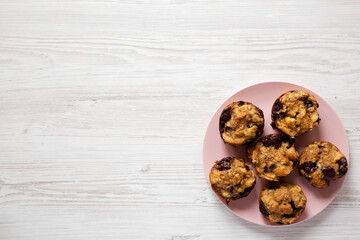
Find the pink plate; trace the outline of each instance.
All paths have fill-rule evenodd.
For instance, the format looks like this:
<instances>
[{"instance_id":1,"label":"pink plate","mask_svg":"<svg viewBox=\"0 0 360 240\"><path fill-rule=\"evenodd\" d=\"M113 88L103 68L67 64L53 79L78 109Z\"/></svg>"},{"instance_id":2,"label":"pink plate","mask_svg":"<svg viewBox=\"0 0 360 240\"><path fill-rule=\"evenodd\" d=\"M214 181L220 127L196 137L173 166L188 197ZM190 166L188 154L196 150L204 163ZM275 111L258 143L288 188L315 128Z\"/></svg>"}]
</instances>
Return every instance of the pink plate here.
<instances>
[{"instance_id":1,"label":"pink plate","mask_svg":"<svg viewBox=\"0 0 360 240\"><path fill-rule=\"evenodd\" d=\"M203 162L205 173L207 178L215 161L228 156L240 157L249 161L246 155L246 146L234 147L224 144L220 136L218 128L219 120L220 115L225 106L233 102L241 100L251 102L263 110L265 119L264 135L270 134L276 132L270 125L271 121L271 111L272 105L276 98L285 92L291 90L300 90L312 94L316 99L320 106L318 110L321 120L320 124L311 131L297 138L295 145L300 155L306 145L318 140L329 141L339 148L349 161L349 148L348 141L345 130L339 118L336 113L327 102L315 93L303 87L289 83L279 82L267 82L254 85L246 88L238 92L225 101L222 105L216 112L210 122L206 132L203 147ZM311 218L323 210L335 198L343 183L345 177L331 182L329 187L324 189L319 189L312 187L304 177L300 177L296 167L290 174L282 180L301 186L308 200L306 208L301 216L294 224L304 221ZM267 181L257 177L257 182L251 193L247 197L229 202L228 209L238 216L246 220L260 225L279 226L286 226L288 225L269 224L259 211L258 200L261 187L267 184Z\"/></svg>"}]
</instances>

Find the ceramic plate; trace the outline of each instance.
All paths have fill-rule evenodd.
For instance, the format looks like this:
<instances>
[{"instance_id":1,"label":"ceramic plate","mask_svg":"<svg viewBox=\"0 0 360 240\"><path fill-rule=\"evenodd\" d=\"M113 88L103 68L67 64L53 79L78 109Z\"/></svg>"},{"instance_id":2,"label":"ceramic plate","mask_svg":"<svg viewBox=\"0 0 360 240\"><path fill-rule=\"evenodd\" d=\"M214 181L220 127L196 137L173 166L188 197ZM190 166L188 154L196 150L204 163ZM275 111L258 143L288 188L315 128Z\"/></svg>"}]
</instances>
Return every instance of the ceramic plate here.
<instances>
[{"instance_id":1,"label":"ceramic plate","mask_svg":"<svg viewBox=\"0 0 360 240\"><path fill-rule=\"evenodd\" d=\"M222 111L227 105L233 102L241 100L251 102L263 110L265 119L265 124L263 136L269 134L278 132L270 127L271 119L271 109L274 101L282 94L287 91L294 90L301 90L309 93L314 96L319 104L318 110L321 120L320 124L311 131L301 136L296 138L295 143L296 148L300 155L304 147L313 142L321 140L333 143L346 157L349 162L349 148L348 141L345 130L339 118L336 113L327 102L318 95L310 90L300 86L288 83L280 82L267 82L248 87L238 92L225 101L215 113L208 126L205 137L203 147L203 163L206 176L208 178L211 168L216 160L219 160L224 157L241 157L250 162L246 155L246 147L233 147L226 144L222 141L219 132L219 118ZM324 189L319 189L312 187L308 181L303 177L299 176L296 166L291 174L284 178L284 181L301 186L308 200L304 212L294 224L302 222L315 216L330 204L339 191L343 183L345 177L331 182L329 187ZM247 197L232 201L227 205L223 202L228 209L238 216L250 222L262 225L277 226L286 226L288 225L269 224L259 211L258 200L261 187L267 185L268 181L261 179L257 177L257 182L253 190Z\"/></svg>"}]
</instances>

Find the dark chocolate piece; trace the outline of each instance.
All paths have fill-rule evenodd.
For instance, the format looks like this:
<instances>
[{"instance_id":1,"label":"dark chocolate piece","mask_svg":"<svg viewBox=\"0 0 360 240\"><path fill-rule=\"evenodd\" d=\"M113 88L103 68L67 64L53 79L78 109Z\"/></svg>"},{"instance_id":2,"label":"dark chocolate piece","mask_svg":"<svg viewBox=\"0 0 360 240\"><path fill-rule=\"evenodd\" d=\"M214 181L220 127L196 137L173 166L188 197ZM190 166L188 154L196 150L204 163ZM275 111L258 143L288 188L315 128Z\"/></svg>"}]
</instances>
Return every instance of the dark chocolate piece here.
<instances>
[{"instance_id":1,"label":"dark chocolate piece","mask_svg":"<svg viewBox=\"0 0 360 240\"><path fill-rule=\"evenodd\" d=\"M269 217L269 213L266 208L263 202L263 201L260 200L259 205L259 209L262 214L267 218Z\"/></svg>"},{"instance_id":2,"label":"dark chocolate piece","mask_svg":"<svg viewBox=\"0 0 360 240\"><path fill-rule=\"evenodd\" d=\"M333 180L334 176L335 178L336 173L334 169L332 167L329 166L321 168L321 170L326 180Z\"/></svg>"},{"instance_id":3,"label":"dark chocolate piece","mask_svg":"<svg viewBox=\"0 0 360 240\"><path fill-rule=\"evenodd\" d=\"M308 99L310 98L309 97L305 95L304 95L299 99L304 102L305 107L309 108L313 106L314 105L312 101Z\"/></svg>"},{"instance_id":4,"label":"dark chocolate piece","mask_svg":"<svg viewBox=\"0 0 360 240\"><path fill-rule=\"evenodd\" d=\"M347 161L346 158L342 158L336 162L339 166L339 175L343 176L347 173L348 167Z\"/></svg>"},{"instance_id":5,"label":"dark chocolate piece","mask_svg":"<svg viewBox=\"0 0 360 240\"><path fill-rule=\"evenodd\" d=\"M257 127L256 133L256 137L258 137L263 133L263 129L264 125L262 124L256 124L252 125Z\"/></svg>"},{"instance_id":6,"label":"dark chocolate piece","mask_svg":"<svg viewBox=\"0 0 360 240\"><path fill-rule=\"evenodd\" d=\"M245 104L246 103L242 101L238 101L238 106L241 106Z\"/></svg>"},{"instance_id":7,"label":"dark chocolate piece","mask_svg":"<svg viewBox=\"0 0 360 240\"><path fill-rule=\"evenodd\" d=\"M294 212L290 214L283 214L283 217L286 218L291 218L295 217L295 212Z\"/></svg>"},{"instance_id":8,"label":"dark chocolate piece","mask_svg":"<svg viewBox=\"0 0 360 240\"><path fill-rule=\"evenodd\" d=\"M290 204L294 212L298 209L296 207L294 202L294 200L293 202L291 199Z\"/></svg>"},{"instance_id":9,"label":"dark chocolate piece","mask_svg":"<svg viewBox=\"0 0 360 240\"><path fill-rule=\"evenodd\" d=\"M308 96L306 95L302 95L304 96L301 96L300 100L304 102L304 103L308 100Z\"/></svg>"},{"instance_id":10,"label":"dark chocolate piece","mask_svg":"<svg viewBox=\"0 0 360 240\"><path fill-rule=\"evenodd\" d=\"M282 109L282 105L279 99L279 97L274 103L272 107L271 114L272 112L272 118L274 121L278 118L280 117L280 111ZM286 113L281 113L281 114L285 114Z\"/></svg>"},{"instance_id":11,"label":"dark chocolate piece","mask_svg":"<svg viewBox=\"0 0 360 240\"><path fill-rule=\"evenodd\" d=\"M226 126L224 130L225 132L230 131L234 131L234 129L230 127Z\"/></svg>"},{"instance_id":12,"label":"dark chocolate piece","mask_svg":"<svg viewBox=\"0 0 360 240\"><path fill-rule=\"evenodd\" d=\"M265 136L258 141L261 141L265 147L270 147L272 146L278 149L281 147L282 142L286 142L293 143L293 140L286 137L287 136L276 134L271 134L273 135L269 135Z\"/></svg>"},{"instance_id":13,"label":"dark chocolate piece","mask_svg":"<svg viewBox=\"0 0 360 240\"><path fill-rule=\"evenodd\" d=\"M269 167L270 172L272 170L277 166L275 164L271 164Z\"/></svg>"},{"instance_id":14,"label":"dark chocolate piece","mask_svg":"<svg viewBox=\"0 0 360 240\"><path fill-rule=\"evenodd\" d=\"M231 108L229 107L230 108L226 108L222 111L219 122L219 129L220 133L224 133L225 123L231 119Z\"/></svg>"},{"instance_id":15,"label":"dark chocolate piece","mask_svg":"<svg viewBox=\"0 0 360 240\"><path fill-rule=\"evenodd\" d=\"M312 162L308 161L310 162L306 162L302 164L301 164L300 168L304 170L307 174L310 174L314 172L318 167L316 162Z\"/></svg>"},{"instance_id":16,"label":"dark chocolate piece","mask_svg":"<svg viewBox=\"0 0 360 240\"><path fill-rule=\"evenodd\" d=\"M252 186L247 188L243 191L245 192L240 193L239 199L240 198L242 198L248 196L254 187L255 186Z\"/></svg>"},{"instance_id":17,"label":"dark chocolate piece","mask_svg":"<svg viewBox=\"0 0 360 240\"><path fill-rule=\"evenodd\" d=\"M273 107L274 111L276 111L276 112L281 110L282 106L282 105L279 100L280 99L277 99L274 104Z\"/></svg>"},{"instance_id":18,"label":"dark chocolate piece","mask_svg":"<svg viewBox=\"0 0 360 240\"><path fill-rule=\"evenodd\" d=\"M230 169L231 167L230 161L234 158L231 157L226 157L228 158L224 158L219 161L216 162L216 164L215 168L221 171Z\"/></svg>"}]
</instances>

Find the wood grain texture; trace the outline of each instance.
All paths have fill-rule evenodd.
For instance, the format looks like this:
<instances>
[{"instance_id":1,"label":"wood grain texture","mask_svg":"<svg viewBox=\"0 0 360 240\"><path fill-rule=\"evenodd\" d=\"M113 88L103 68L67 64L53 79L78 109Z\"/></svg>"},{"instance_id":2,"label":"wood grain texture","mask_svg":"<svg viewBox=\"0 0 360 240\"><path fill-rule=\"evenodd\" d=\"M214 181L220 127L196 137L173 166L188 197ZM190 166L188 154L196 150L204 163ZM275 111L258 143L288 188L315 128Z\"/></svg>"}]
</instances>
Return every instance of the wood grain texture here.
<instances>
[{"instance_id":1,"label":"wood grain texture","mask_svg":"<svg viewBox=\"0 0 360 240\"><path fill-rule=\"evenodd\" d=\"M292 239L357 239L360 233L360 176L360 125L360 2L355 0L253 1L164 0L158 1L99 0L51 1L0 0L0 65L1 69L0 134L0 239L162 239L166 240L221 239L289 239L289 232ZM276 229L257 226L240 219L227 211L210 189L202 169L202 143L207 125L214 112L230 95L247 86L264 81L286 81L305 86L316 92L332 105L342 120L348 134L351 151L351 167L342 189L332 204L313 219L293 227Z\"/></svg>"}]
</instances>

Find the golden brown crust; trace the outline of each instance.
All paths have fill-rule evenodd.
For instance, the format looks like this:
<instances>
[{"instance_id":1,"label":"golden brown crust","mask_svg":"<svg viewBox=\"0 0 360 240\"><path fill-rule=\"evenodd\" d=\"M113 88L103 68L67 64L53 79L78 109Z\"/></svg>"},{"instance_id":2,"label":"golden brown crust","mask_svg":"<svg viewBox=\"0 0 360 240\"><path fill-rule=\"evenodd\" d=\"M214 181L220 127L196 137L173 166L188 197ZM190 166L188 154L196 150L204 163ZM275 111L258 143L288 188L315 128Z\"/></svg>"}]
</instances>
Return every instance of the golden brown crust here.
<instances>
[{"instance_id":1,"label":"golden brown crust","mask_svg":"<svg viewBox=\"0 0 360 240\"><path fill-rule=\"evenodd\" d=\"M227 106L223 111L220 117L219 124L219 128L220 134L224 142L234 146L238 146L252 142L258 137L262 134L264 126L264 118L262 110L257 107L251 103L247 102L239 101L240 102L235 102Z\"/></svg>"},{"instance_id":2,"label":"golden brown crust","mask_svg":"<svg viewBox=\"0 0 360 240\"><path fill-rule=\"evenodd\" d=\"M256 179L252 170L249 164L245 163L243 159L235 158L231 157L227 157L215 162L214 166L213 166L209 175L210 183L214 192L223 199L227 202L241 198L246 197L252 190L256 183Z\"/></svg>"},{"instance_id":3,"label":"golden brown crust","mask_svg":"<svg viewBox=\"0 0 360 240\"><path fill-rule=\"evenodd\" d=\"M272 126L292 138L299 136L311 130L319 124L320 119L317 110L319 106L315 98L311 95L302 91L298 90L293 90L285 93L278 98L273 105L272 110Z\"/></svg>"},{"instance_id":4,"label":"golden brown crust","mask_svg":"<svg viewBox=\"0 0 360 240\"><path fill-rule=\"evenodd\" d=\"M300 186L288 183L274 184L264 187L262 187L259 198L259 210L269 222L273 223L286 224L292 224L296 219L300 217L306 206L307 200Z\"/></svg>"},{"instance_id":5,"label":"golden brown crust","mask_svg":"<svg viewBox=\"0 0 360 240\"><path fill-rule=\"evenodd\" d=\"M322 141L316 141L307 146L303 151L299 159L298 170L299 168L299 174L307 178L311 185L318 188L324 188L329 186L331 180L335 180L344 176L347 172L348 166L346 158L340 151L337 147L332 144L328 142Z\"/></svg>"},{"instance_id":6,"label":"golden brown crust","mask_svg":"<svg viewBox=\"0 0 360 240\"><path fill-rule=\"evenodd\" d=\"M279 181L280 177L288 176L292 170L298 159L298 153L295 148L294 144L294 140L288 138L283 135L275 134L271 134L261 138L247 149L249 158L255 166L255 171L257 176L266 179L270 181Z\"/></svg>"}]
</instances>

